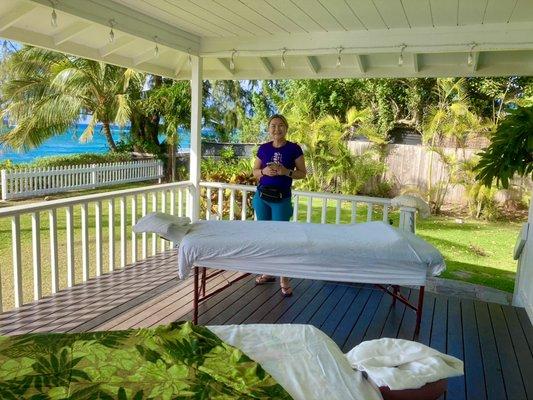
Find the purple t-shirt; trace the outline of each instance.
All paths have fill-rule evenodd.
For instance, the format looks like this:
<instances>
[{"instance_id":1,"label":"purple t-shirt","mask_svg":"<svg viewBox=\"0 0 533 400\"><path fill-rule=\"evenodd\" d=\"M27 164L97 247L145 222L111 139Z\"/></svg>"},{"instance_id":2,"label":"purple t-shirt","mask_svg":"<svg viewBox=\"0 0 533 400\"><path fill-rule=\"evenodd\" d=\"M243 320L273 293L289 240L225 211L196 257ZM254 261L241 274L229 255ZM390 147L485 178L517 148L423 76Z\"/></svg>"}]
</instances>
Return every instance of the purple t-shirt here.
<instances>
[{"instance_id":1,"label":"purple t-shirt","mask_svg":"<svg viewBox=\"0 0 533 400\"><path fill-rule=\"evenodd\" d=\"M261 161L261 168L265 168L269 162L274 162L281 163L286 169L295 170L295 160L304 154L301 148L298 144L288 141L282 147L276 148L273 146L273 142L264 143L259 148L257 152L257 156ZM262 176L259 182L261 185L270 186L275 186L282 190L290 191L292 183L292 179L287 176L281 175L279 176Z\"/></svg>"}]
</instances>

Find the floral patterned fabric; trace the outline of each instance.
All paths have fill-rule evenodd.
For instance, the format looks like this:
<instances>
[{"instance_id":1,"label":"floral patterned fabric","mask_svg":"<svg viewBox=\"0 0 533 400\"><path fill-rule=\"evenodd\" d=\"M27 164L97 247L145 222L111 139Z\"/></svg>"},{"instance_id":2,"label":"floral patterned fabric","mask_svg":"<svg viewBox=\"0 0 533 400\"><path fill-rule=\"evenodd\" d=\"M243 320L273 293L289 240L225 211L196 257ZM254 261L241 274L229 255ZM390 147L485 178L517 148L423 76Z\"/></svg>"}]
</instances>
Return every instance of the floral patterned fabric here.
<instances>
[{"instance_id":1,"label":"floral patterned fabric","mask_svg":"<svg viewBox=\"0 0 533 400\"><path fill-rule=\"evenodd\" d=\"M186 322L151 329L65 334L50 333L0 337L0 398L4 400L17 399L108 399L131 400L152 399L291 399L288 393L267 374L259 364L253 361L238 349L225 343L206 328Z\"/></svg>"}]
</instances>

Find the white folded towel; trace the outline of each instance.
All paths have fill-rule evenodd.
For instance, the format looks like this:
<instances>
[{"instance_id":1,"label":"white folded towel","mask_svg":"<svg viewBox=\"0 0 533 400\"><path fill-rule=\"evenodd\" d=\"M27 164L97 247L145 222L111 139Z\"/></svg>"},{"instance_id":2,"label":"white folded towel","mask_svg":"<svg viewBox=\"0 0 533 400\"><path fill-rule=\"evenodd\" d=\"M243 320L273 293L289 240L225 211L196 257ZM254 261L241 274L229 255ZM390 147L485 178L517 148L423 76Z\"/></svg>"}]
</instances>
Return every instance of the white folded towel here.
<instances>
[{"instance_id":1,"label":"white folded towel","mask_svg":"<svg viewBox=\"0 0 533 400\"><path fill-rule=\"evenodd\" d=\"M463 362L456 358L439 352L427 346L416 342L400 339L383 338L362 342L345 355L353 368L367 373L370 379L378 386L387 386L392 390L414 389L419 388L428 383L455 376L464 375Z\"/></svg>"},{"instance_id":2,"label":"white folded towel","mask_svg":"<svg viewBox=\"0 0 533 400\"><path fill-rule=\"evenodd\" d=\"M191 221L189 217L180 217L159 212L152 212L141 218L133 227L133 231L137 233L143 233L145 232L157 234L165 239L178 243L189 230Z\"/></svg>"}]
</instances>

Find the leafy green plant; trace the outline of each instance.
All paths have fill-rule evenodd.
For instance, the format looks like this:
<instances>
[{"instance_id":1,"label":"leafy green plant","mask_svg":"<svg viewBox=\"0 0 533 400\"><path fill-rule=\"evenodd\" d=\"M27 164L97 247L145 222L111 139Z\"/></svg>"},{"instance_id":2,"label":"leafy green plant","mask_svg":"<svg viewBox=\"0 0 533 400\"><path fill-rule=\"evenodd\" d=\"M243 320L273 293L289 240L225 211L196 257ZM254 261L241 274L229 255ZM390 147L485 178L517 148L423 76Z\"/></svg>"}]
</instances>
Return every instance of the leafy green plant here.
<instances>
[{"instance_id":1,"label":"leafy green plant","mask_svg":"<svg viewBox=\"0 0 533 400\"><path fill-rule=\"evenodd\" d=\"M487 149L480 153L480 160L476 168L477 174L476 178L486 186L490 186L494 180L498 184L500 183L505 188L509 187L509 182L515 174L523 176L530 176L533 171L533 106L527 107L519 107L513 110L510 110L508 115L502 120L490 138L492 142Z\"/></svg>"}]
</instances>

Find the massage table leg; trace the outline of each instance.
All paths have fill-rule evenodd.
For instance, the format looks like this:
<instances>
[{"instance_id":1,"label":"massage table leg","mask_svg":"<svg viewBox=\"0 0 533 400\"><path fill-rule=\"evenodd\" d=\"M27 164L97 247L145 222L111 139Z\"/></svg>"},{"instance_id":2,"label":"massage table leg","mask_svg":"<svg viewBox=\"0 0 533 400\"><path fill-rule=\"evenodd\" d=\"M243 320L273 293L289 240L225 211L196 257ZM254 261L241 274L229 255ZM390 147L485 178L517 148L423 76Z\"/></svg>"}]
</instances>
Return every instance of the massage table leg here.
<instances>
[{"instance_id":1,"label":"massage table leg","mask_svg":"<svg viewBox=\"0 0 533 400\"><path fill-rule=\"evenodd\" d=\"M421 286L419 290L418 306L416 312L416 322L415 335L419 333L422 314L423 305L425 289L425 286Z\"/></svg>"},{"instance_id":2,"label":"massage table leg","mask_svg":"<svg viewBox=\"0 0 533 400\"><path fill-rule=\"evenodd\" d=\"M194 267L194 288L193 309L193 324L197 325L198 323L198 314L199 292L199 267L195 266Z\"/></svg>"}]
</instances>

